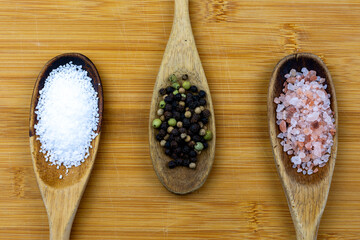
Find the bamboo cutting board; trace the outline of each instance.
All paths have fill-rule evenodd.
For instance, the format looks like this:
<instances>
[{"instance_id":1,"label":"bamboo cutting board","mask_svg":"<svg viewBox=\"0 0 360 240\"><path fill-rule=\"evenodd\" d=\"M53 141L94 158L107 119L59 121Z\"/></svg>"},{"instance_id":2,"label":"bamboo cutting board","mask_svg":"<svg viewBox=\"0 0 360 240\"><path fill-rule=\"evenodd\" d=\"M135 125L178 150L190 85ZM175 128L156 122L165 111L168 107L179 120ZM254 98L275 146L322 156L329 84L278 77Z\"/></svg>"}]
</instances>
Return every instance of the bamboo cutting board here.
<instances>
[{"instance_id":1,"label":"bamboo cutting board","mask_svg":"<svg viewBox=\"0 0 360 240\"><path fill-rule=\"evenodd\" d=\"M173 0L86 0L80 1L0 0L0 232L0 239L48 239L48 224L45 210L32 167L28 138L28 120L32 90L37 76L44 64L56 55L67 52L79 52L89 57L96 65L102 80L105 104L102 137L95 165L74 222L70 239L295 239L295 233L286 201L275 167L267 129L266 100L269 81L273 67L283 56L295 52L311 52L320 56L326 63L332 75L337 95L339 111L339 150L328 201L320 226L318 239L360 239L360 168L358 163L360 126L360 79L357 74L360 70L360 1L315 0L311 1L190 0L190 13L195 39L212 95L217 125L217 146L215 160L211 174L203 187L190 195L180 196L169 193L158 180L151 164L148 145L148 117L153 86L172 25Z\"/></svg>"}]
</instances>

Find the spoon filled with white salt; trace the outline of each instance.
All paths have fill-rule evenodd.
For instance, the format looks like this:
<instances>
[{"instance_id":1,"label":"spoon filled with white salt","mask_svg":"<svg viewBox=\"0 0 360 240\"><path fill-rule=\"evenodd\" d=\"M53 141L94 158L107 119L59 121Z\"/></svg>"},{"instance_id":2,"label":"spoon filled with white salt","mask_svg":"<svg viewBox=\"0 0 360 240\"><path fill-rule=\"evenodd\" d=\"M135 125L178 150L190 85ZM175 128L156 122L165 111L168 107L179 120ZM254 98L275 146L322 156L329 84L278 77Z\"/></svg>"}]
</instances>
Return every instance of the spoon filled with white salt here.
<instances>
[{"instance_id":1,"label":"spoon filled with white salt","mask_svg":"<svg viewBox=\"0 0 360 240\"><path fill-rule=\"evenodd\" d=\"M95 159L100 138L103 107L103 98L101 80L93 63L85 56L77 53L61 54L49 61L40 72L35 85L31 103L29 136L34 169L37 180L47 212L50 226L50 239L56 240L61 239L69 239L72 225L76 212L90 175Z\"/></svg>"}]
</instances>

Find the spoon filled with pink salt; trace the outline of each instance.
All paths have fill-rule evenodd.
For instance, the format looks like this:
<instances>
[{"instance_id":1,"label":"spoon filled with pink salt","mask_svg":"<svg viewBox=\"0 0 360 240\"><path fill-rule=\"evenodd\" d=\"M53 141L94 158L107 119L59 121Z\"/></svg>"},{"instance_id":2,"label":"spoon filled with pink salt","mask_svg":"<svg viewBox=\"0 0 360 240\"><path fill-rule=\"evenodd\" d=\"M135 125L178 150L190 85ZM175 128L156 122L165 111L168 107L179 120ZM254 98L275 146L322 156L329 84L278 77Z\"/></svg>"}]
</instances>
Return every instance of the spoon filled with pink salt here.
<instances>
[{"instance_id":1,"label":"spoon filled with pink salt","mask_svg":"<svg viewBox=\"0 0 360 240\"><path fill-rule=\"evenodd\" d=\"M337 131L338 120L336 96L334 87L330 73L323 61L316 55L308 53L300 53L287 56L278 63L273 72L270 82L268 96L268 116L270 135L276 166L280 176L296 231L297 239L316 239L320 222L327 200L334 168L337 150Z\"/></svg>"}]
</instances>

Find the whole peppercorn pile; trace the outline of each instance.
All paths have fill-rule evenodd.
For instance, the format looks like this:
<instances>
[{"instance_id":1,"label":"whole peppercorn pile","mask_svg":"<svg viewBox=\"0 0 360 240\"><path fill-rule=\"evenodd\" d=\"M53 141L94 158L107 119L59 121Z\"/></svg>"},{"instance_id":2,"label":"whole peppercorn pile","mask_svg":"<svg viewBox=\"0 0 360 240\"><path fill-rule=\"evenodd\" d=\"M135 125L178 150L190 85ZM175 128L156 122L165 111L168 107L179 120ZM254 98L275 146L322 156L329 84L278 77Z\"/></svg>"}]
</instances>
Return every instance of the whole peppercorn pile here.
<instances>
[{"instance_id":1,"label":"whole peppercorn pile","mask_svg":"<svg viewBox=\"0 0 360 240\"><path fill-rule=\"evenodd\" d=\"M197 156L201 154L201 151L208 148L208 143L212 138L212 132L208 130L206 124L208 124L211 114L209 110L205 108L206 104L206 92L198 89L195 85L191 85L188 74L184 74L181 79L181 85L174 73L169 78L171 85L165 88L160 89L159 92L163 99L159 102L159 108L157 112L158 118L154 119L152 123L153 127L159 130L155 136L157 141L159 141L161 146L165 148L165 154L172 158L168 163L168 167L172 169L178 166L185 166L191 168L196 168Z\"/></svg>"}]
</instances>

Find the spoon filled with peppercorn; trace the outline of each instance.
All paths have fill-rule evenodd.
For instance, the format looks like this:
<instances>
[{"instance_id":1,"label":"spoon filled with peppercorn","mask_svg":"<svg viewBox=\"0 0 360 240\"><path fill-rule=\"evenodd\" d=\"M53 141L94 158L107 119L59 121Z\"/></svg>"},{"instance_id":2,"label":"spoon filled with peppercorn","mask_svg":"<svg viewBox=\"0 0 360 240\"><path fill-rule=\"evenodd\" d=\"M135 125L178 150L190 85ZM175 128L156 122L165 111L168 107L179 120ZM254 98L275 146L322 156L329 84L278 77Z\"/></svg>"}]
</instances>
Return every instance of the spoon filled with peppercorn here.
<instances>
[{"instance_id":1,"label":"spoon filled with peppercorn","mask_svg":"<svg viewBox=\"0 0 360 240\"><path fill-rule=\"evenodd\" d=\"M192 32L189 14L189 0L175 0L175 7L173 25L171 33L163 58L154 88L151 105L149 124L149 135L150 153L154 169L161 183L170 191L177 194L187 194L200 188L206 180L210 172L214 160L215 150L215 121L211 97L205 74L199 57Z\"/></svg>"},{"instance_id":2,"label":"spoon filled with peppercorn","mask_svg":"<svg viewBox=\"0 0 360 240\"><path fill-rule=\"evenodd\" d=\"M278 63L273 72L270 82L268 94L268 116L270 135L276 165L285 193L295 228L297 239L311 240L316 239L321 218L326 204L334 169L337 151L337 140L338 116L335 90L330 73L323 61L316 55L308 53L300 53L287 56Z\"/></svg>"}]
</instances>

